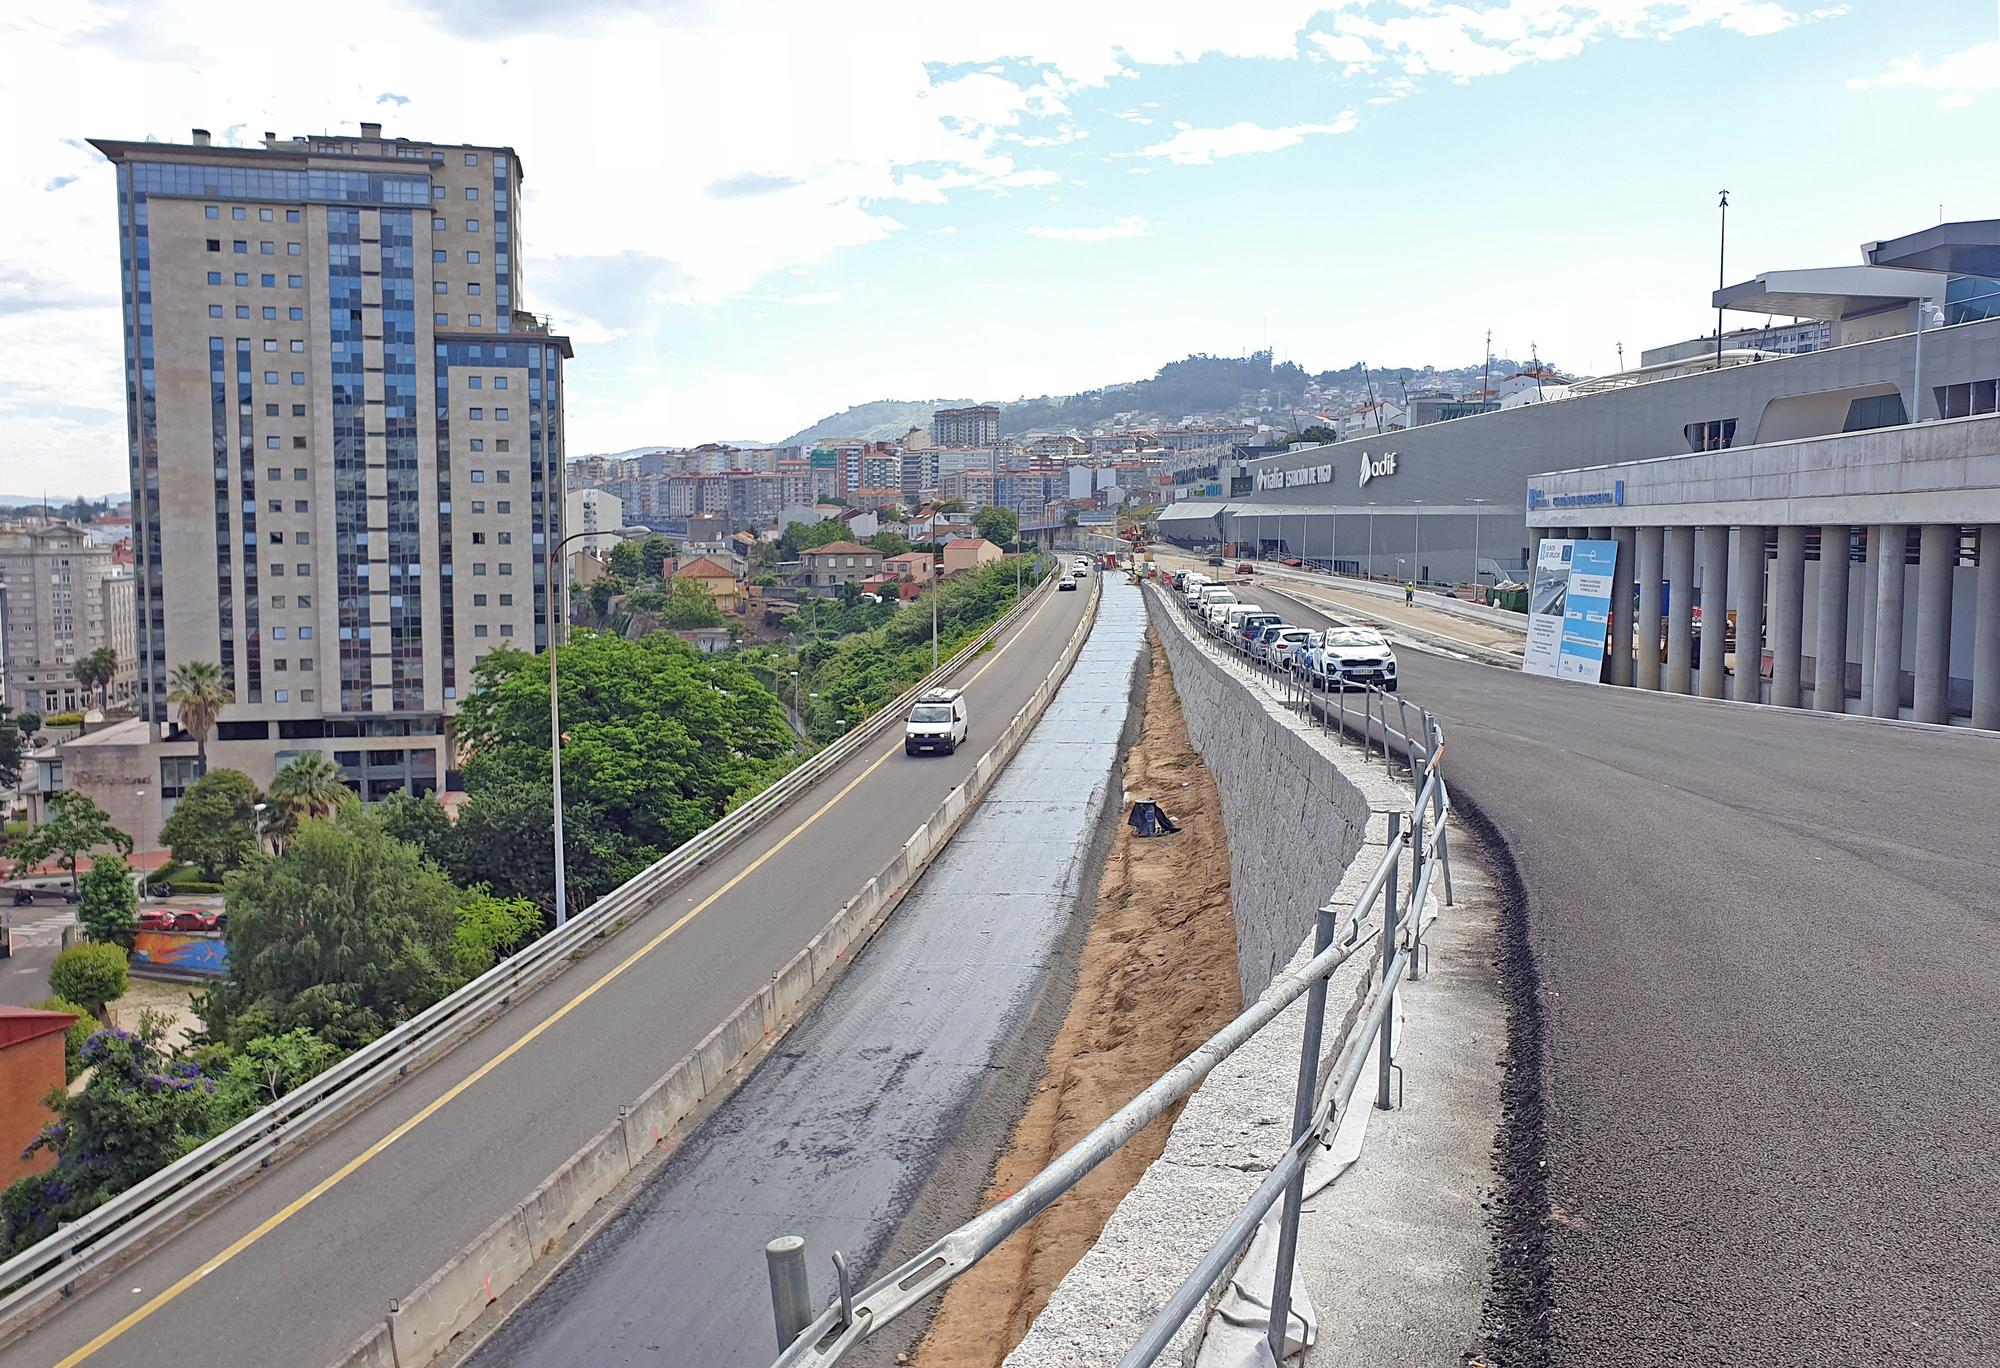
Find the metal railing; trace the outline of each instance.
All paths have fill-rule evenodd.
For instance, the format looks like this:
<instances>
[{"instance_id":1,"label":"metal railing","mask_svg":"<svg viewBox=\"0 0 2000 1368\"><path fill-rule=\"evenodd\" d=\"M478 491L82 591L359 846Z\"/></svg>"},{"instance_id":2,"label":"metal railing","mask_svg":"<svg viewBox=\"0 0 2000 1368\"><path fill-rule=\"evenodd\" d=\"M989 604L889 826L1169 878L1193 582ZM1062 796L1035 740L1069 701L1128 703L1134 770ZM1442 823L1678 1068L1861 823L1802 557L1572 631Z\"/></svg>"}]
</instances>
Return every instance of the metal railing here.
<instances>
[{"instance_id":1,"label":"metal railing","mask_svg":"<svg viewBox=\"0 0 2000 1368\"><path fill-rule=\"evenodd\" d=\"M1419 978L1426 905L1434 878L1449 880L1442 830L1450 806L1442 771L1443 737L1434 719L1420 709L1421 734L1389 729L1386 709L1393 696L1370 689L1383 703L1381 734L1403 741L1414 784L1411 811L1390 813L1386 850L1359 893L1345 908L1329 900L1317 912L1311 960L1272 981L1255 1003L1009 1196L863 1288L855 1290L843 1254L832 1254L838 1295L817 1317L812 1314L805 1267L806 1243L794 1235L775 1238L765 1250L780 1351L773 1368L821 1368L841 1362L851 1351L985 1257L1196 1088L1221 1063L1301 996L1307 998L1290 1144L1250 1200L1146 1325L1120 1368L1151 1366L1235 1262L1270 1209L1283 1201L1269 1331L1273 1362L1282 1361L1306 1165L1316 1146L1327 1145L1353 1106L1372 1053L1375 1063L1374 1106L1391 1108L1393 1006L1405 977ZM1380 975L1371 1006L1349 1041L1336 1085L1321 1098L1319 1083L1329 979L1343 964L1378 942Z\"/></svg>"},{"instance_id":2,"label":"metal railing","mask_svg":"<svg viewBox=\"0 0 2000 1368\"><path fill-rule=\"evenodd\" d=\"M68 1295L78 1279L145 1241L247 1175L267 1167L280 1151L307 1138L308 1133L447 1048L521 994L560 970L591 941L614 933L650 909L654 903L902 720L918 695L942 682L1054 591L1054 576L1046 577L984 631L961 645L940 666L837 740L658 861L557 928L288 1094L0 1265L0 1324L54 1292Z\"/></svg>"}]
</instances>

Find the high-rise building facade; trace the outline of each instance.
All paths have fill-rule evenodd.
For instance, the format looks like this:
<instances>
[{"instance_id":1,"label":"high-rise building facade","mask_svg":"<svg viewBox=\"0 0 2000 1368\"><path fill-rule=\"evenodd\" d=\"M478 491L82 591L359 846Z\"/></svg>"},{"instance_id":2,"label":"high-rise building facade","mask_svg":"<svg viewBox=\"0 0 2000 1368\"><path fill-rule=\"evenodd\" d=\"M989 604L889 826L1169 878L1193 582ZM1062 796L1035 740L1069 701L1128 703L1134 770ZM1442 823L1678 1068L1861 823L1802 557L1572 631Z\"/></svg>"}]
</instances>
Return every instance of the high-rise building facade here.
<instances>
[{"instance_id":1,"label":"high-rise building facade","mask_svg":"<svg viewBox=\"0 0 2000 1368\"><path fill-rule=\"evenodd\" d=\"M118 672L104 690L104 701L117 705L130 697L134 683L133 579L130 567L119 564L113 547L92 542L86 528L71 522L43 522L0 528L0 652L4 652L5 703L17 711L44 715L89 709L100 701L97 693L76 680L75 663L102 647L110 647L118 657Z\"/></svg>"},{"instance_id":2,"label":"high-rise building facade","mask_svg":"<svg viewBox=\"0 0 2000 1368\"><path fill-rule=\"evenodd\" d=\"M138 706L155 730L172 726L168 676L183 661L215 661L234 695L210 742L211 763L243 768L261 782L296 751L327 751L365 797L445 787L445 719L471 688L474 662L501 644L540 649L548 640L547 546L561 534L564 366L570 343L520 307L520 162L511 148L385 139L379 124L362 123L360 136L326 135L223 148L198 129L188 144L94 140L117 169L137 604Z\"/></svg>"},{"instance_id":3,"label":"high-rise building facade","mask_svg":"<svg viewBox=\"0 0 2000 1368\"><path fill-rule=\"evenodd\" d=\"M934 445L952 447L993 445L999 440L999 407L991 405L979 405L970 407L934 411L931 427L931 440Z\"/></svg>"}]
</instances>

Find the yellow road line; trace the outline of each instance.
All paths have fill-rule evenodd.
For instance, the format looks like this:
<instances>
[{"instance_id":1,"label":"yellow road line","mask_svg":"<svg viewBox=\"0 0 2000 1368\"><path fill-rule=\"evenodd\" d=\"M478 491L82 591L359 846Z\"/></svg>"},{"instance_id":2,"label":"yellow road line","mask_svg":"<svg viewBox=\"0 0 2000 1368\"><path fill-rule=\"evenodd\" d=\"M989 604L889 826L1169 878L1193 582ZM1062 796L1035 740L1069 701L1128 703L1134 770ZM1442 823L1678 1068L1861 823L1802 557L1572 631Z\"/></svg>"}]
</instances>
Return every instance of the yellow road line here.
<instances>
[{"instance_id":1,"label":"yellow road line","mask_svg":"<svg viewBox=\"0 0 2000 1368\"><path fill-rule=\"evenodd\" d=\"M852 792L896 753L892 746L765 853L509 1046L363 1151L199 1266L59 1361L53 1368L75 1368L231 1260L366 1164L522 1050L748 878ZM976 683L1022 635L1054 598L1050 596L964 685Z\"/></svg>"}]
</instances>

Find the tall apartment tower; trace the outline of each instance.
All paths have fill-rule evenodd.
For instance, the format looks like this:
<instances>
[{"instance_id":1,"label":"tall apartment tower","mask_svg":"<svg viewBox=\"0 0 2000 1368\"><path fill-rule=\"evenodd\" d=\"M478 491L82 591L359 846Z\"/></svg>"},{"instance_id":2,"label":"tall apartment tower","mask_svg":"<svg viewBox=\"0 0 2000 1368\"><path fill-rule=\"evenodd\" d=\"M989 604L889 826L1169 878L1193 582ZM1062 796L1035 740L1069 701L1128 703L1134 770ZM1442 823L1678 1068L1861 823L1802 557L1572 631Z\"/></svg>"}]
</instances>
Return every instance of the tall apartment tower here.
<instances>
[{"instance_id":1,"label":"tall apartment tower","mask_svg":"<svg viewBox=\"0 0 2000 1368\"><path fill-rule=\"evenodd\" d=\"M547 550L563 516L563 368L571 344L520 307L520 162L511 148L406 141L363 122L359 136L322 135L223 148L198 129L187 144L92 140L116 166L137 596L137 699L152 742L177 754L168 676L183 661L216 661L235 696L210 741L210 765L243 769L261 783L298 751L325 751L366 798L446 787L445 720L471 688L473 663L502 644L537 650L548 644ZM161 759L162 797L179 792L173 766Z\"/></svg>"},{"instance_id":2,"label":"tall apartment tower","mask_svg":"<svg viewBox=\"0 0 2000 1368\"><path fill-rule=\"evenodd\" d=\"M945 447L990 446L999 441L999 407L991 405L978 405L964 408L939 410L934 412L931 427L931 440L935 446Z\"/></svg>"}]
</instances>

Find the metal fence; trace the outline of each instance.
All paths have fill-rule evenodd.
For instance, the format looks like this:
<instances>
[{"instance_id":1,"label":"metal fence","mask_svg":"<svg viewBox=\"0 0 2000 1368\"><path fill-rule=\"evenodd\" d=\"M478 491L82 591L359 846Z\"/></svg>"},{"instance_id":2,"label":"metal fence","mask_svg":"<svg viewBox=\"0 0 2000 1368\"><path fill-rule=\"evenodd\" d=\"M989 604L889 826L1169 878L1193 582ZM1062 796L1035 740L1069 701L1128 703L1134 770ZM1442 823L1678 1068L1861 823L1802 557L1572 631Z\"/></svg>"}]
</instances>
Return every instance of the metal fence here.
<instances>
[{"instance_id":1,"label":"metal fence","mask_svg":"<svg viewBox=\"0 0 2000 1368\"><path fill-rule=\"evenodd\" d=\"M767 1257L780 1353L773 1368L819 1368L841 1362L851 1351L986 1256L1197 1087L1219 1064L1303 995L1307 1001L1290 1144L1247 1204L1142 1330L1120 1368L1151 1366L1240 1256L1268 1211L1282 1202L1269 1331L1272 1361L1282 1361L1307 1162L1316 1146L1330 1143L1374 1058L1374 1106L1391 1108L1392 1051L1391 1014L1403 980L1420 977L1427 900L1434 880L1441 880L1449 903L1449 869L1443 829L1451 806L1442 771L1443 736L1434 719L1420 708L1414 733L1403 700L1367 685L1353 714L1325 688L1307 688L1230 651L1231 662L1292 707L1396 763L1392 737L1413 783L1410 812L1390 814L1386 850L1357 897L1344 906L1329 901L1318 908L1311 959L1296 971L1280 976L1246 1010L1006 1199L942 1237L866 1287L855 1289L842 1253L832 1253L837 1294L815 1317L808 1292L805 1241L786 1235L769 1243ZM1379 983L1335 1085L1321 1097L1319 1083L1329 978L1342 964L1378 944ZM1388 724L1392 708L1401 725Z\"/></svg>"},{"instance_id":2,"label":"metal fence","mask_svg":"<svg viewBox=\"0 0 2000 1368\"><path fill-rule=\"evenodd\" d=\"M1051 576L901 696L702 832L556 929L257 1113L0 1265L0 1324L51 1295L70 1293L78 1279L143 1243L307 1138L311 1131L450 1047L487 1018L562 969L594 940L612 934L653 907L657 901L899 722L918 695L942 682L1055 590Z\"/></svg>"}]
</instances>

